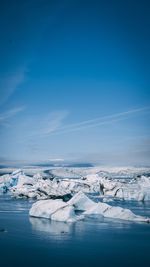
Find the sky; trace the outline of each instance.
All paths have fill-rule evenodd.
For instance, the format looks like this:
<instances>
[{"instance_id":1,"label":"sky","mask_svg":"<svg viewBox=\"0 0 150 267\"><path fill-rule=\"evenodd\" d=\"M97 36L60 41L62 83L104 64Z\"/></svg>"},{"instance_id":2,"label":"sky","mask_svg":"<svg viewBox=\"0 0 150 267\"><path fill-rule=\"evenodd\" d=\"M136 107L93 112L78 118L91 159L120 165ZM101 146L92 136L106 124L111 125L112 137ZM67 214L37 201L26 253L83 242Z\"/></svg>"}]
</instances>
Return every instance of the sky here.
<instances>
[{"instance_id":1,"label":"sky","mask_svg":"<svg viewBox=\"0 0 150 267\"><path fill-rule=\"evenodd\" d=\"M0 160L25 161L63 160L91 162L98 164L108 164L149 165L150 151L150 25L150 1L116 0L62 0L58 1L38 0L3 0L0 4L0 30L1 34L0 51Z\"/></svg>"}]
</instances>

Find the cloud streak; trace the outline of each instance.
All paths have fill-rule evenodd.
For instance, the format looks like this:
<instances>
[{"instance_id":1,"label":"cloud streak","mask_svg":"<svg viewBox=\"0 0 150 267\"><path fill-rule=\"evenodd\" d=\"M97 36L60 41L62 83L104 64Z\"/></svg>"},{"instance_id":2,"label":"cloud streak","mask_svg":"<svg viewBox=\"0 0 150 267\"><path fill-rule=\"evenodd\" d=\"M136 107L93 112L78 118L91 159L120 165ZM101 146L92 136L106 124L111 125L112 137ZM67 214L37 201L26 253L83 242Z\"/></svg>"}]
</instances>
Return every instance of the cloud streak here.
<instances>
[{"instance_id":1,"label":"cloud streak","mask_svg":"<svg viewBox=\"0 0 150 267\"><path fill-rule=\"evenodd\" d=\"M54 132L62 126L62 123L64 119L68 116L68 112L66 111L56 111L51 113L50 113L44 121L44 125L46 125L46 127L42 130L41 134L46 135L48 135Z\"/></svg>"},{"instance_id":2,"label":"cloud streak","mask_svg":"<svg viewBox=\"0 0 150 267\"><path fill-rule=\"evenodd\" d=\"M23 67L24 68L21 68L15 72L9 73L8 74L0 78L0 106L4 104L13 94L25 80L26 78L26 73L27 69Z\"/></svg>"},{"instance_id":3,"label":"cloud streak","mask_svg":"<svg viewBox=\"0 0 150 267\"><path fill-rule=\"evenodd\" d=\"M114 114L93 119L87 120L77 123L64 125L64 121L70 112L66 111L60 110L52 112L45 116L32 117L31 116L30 121L26 121L24 126L20 128L24 128L24 132L26 132L26 136L19 141L20 143L27 141L27 140L31 142L35 142L35 139L39 144L39 139L43 140L55 135L67 134L71 132L74 132L88 129L98 127L102 125L111 124L120 121L128 119L132 116L133 116L150 111L150 107L146 107L142 108L134 109Z\"/></svg>"},{"instance_id":4,"label":"cloud streak","mask_svg":"<svg viewBox=\"0 0 150 267\"><path fill-rule=\"evenodd\" d=\"M119 113L111 115L101 117L94 119L83 121L79 123L76 123L64 126L65 127L61 127L54 133L50 133L53 134L61 134L78 131L85 129L97 127L101 125L108 124L120 121L128 118L132 115L135 115L139 113L139 114L143 112L148 112L150 111L150 107L143 107L145 108L140 108L134 109Z\"/></svg>"},{"instance_id":5,"label":"cloud streak","mask_svg":"<svg viewBox=\"0 0 150 267\"><path fill-rule=\"evenodd\" d=\"M7 124L7 123L9 120L10 119L18 114L18 113L22 112L25 108L25 106L19 106L21 107L16 107L5 112L0 114L0 125L3 125Z\"/></svg>"},{"instance_id":6,"label":"cloud streak","mask_svg":"<svg viewBox=\"0 0 150 267\"><path fill-rule=\"evenodd\" d=\"M37 125L33 129L32 125L28 127L31 129L31 133L29 136L31 137L36 136L40 136L42 137L47 136L55 132L59 129L61 129L64 119L68 116L69 112L67 111L62 111L57 111L51 112L47 115L44 117L33 118L32 120L32 124Z\"/></svg>"}]
</instances>

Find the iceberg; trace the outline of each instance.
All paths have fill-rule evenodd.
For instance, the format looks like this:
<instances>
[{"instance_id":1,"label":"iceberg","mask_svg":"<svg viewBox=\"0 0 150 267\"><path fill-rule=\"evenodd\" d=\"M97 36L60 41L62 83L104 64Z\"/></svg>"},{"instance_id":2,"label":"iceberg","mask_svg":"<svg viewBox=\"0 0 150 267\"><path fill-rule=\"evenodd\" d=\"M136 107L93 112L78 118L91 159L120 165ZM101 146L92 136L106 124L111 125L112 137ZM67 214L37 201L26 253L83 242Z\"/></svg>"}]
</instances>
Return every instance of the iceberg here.
<instances>
[{"instance_id":1,"label":"iceberg","mask_svg":"<svg viewBox=\"0 0 150 267\"><path fill-rule=\"evenodd\" d=\"M53 214L62 208L66 207L67 205L66 203L61 200L53 200L49 199L51 200L42 200L38 201L32 205L32 206L29 212L29 215L35 217L46 218L51 219L52 214Z\"/></svg>"},{"instance_id":2,"label":"iceberg","mask_svg":"<svg viewBox=\"0 0 150 267\"><path fill-rule=\"evenodd\" d=\"M19 176L23 174L23 173L19 168L19 170L12 172L12 174L11 175L7 174L0 176L0 190L4 193L5 193L11 189L9 188L11 188L17 185L19 177Z\"/></svg>"},{"instance_id":3,"label":"iceberg","mask_svg":"<svg viewBox=\"0 0 150 267\"><path fill-rule=\"evenodd\" d=\"M65 207L60 209L53 214L52 213L51 220L66 222L74 222L78 219L82 217L77 216L75 213L74 207L72 206L67 206Z\"/></svg>"},{"instance_id":4,"label":"iceberg","mask_svg":"<svg viewBox=\"0 0 150 267\"><path fill-rule=\"evenodd\" d=\"M86 196L83 192L79 192L72 197L72 199L67 202L65 202L61 200L42 200L35 203L32 206L29 213L30 216L35 217L45 218L57 221L68 222L74 222L87 216L96 214L108 218L125 220L139 222L145 222L149 223L150 219L142 216L136 215L130 210L119 207L114 207L102 202L96 203ZM82 211L82 215L79 216L75 214L78 211Z\"/></svg>"},{"instance_id":5,"label":"iceberg","mask_svg":"<svg viewBox=\"0 0 150 267\"><path fill-rule=\"evenodd\" d=\"M63 201L59 199L60 200L42 200L37 202L33 204L29 212L29 215L32 217L45 218L50 219L55 221L68 222L74 222L82 218L81 216L77 216L75 213L75 211L74 207Z\"/></svg>"},{"instance_id":6,"label":"iceberg","mask_svg":"<svg viewBox=\"0 0 150 267\"><path fill-rule=\"evenodd\" d=\"M150 219L142 216L135 215L131 210L122 208L120 207L112 206L102 202L96 203L87 197L84 193L80 192L79 191L69 202L69 204L72 204L78 210L84 210L86 211L82 214L85 216L86 215L91 215L98 214L108 218L112 218L117 219L132 221L150 222Z\"/></svg>"},{"instance_id":7,"label":"iceberg","mask_svg":"<svg viewBox=\"0 0 150 267\"><path fill-rule=\"evenodd\" d=\"M89 198L82 192L79 192L77 193L73 196L71 200L68 201L69 206L70 205L73 205L74 206L76 210L83 211L87 210L93 207L93 204L96 202L94 202Z\"/></svg>"},{"instance_id":8,"label":"iceberg","mask_svg":"<svg viewBox=\"0 0 150 267\"><path fill-rule=\"evenodd\" d=\"M126 201L130 200L139 201L150 201L150 170L145 168L112 168L108 167L80 168L67 168L55 168L51 170L43 172L38 169L32 173L29 169L17 170L11 174L7 174L0 176L0 192L5 193L9 191L14 197L18 198L34 198L38 200L43 199L54 199L59 198L67 201L73 195L79 192L87 193L95 193L105 200L112 200L117 199ZM87 207L81 207L84 209Z\"/></svg>"},{"instance_id":9,"label":"iceberg","mask_svg":"<svg viewBox=\"0 0 150 267\"><path fill-rule=\"evenodd\" d=\"M114 219L126 220L130 221L145 222L149 223L150 221L150 219L142 216L135 215L131 210L122 208L121 207L111 206L105 203L97 203L89 210L84 212L84 215L102 215L104 217Z\"/></svg>"}]
</instances>

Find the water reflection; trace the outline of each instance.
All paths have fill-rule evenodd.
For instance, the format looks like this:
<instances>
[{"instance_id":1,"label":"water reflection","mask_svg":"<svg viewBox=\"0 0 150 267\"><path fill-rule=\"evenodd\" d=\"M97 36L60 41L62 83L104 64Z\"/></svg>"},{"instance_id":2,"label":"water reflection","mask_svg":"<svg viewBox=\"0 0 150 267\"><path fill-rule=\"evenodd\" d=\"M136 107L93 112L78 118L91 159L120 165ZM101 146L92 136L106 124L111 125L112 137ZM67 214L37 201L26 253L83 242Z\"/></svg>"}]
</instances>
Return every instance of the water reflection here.
<instances>
[{"instance_id":1,"label":"water reflection","mask_svg":"<svg viewBox=\"0 0 150 267\"><path fill-rule=\"evenodd\" d=\"M32 229L36 231L44 232L48 233L53 236L58 236L63 235L68 236L66 235L71 235L74 227L74 223L70 223L60 222L53 221L46 219L40 218L36 218L30 217L29 220L32 226Z\"/></svg>"},{"instance_id":2,"label":"water reflection","mask_svg":"<svg viewBox=\"0 0 150 267\"><path fill-rule=\"evenodd\" d=\"M134 229L140 225L144 225L141 223L134 223L132 222L119 220L102 218L101 216L91 216L86 218L86 219L82 221L78 221L75 223L69 223L53 221L47 219L30 217L29 220L32 226L33 231L37 231L34 234L42 236L48 238L63 240L66 239L66 240L74 238L78 238L83 239L85 235L89 234L89 232L91 236L101 232L102 234L108 233L124 231L128 231L128 230L133 228Z\"/></svg>"}]
</instances>

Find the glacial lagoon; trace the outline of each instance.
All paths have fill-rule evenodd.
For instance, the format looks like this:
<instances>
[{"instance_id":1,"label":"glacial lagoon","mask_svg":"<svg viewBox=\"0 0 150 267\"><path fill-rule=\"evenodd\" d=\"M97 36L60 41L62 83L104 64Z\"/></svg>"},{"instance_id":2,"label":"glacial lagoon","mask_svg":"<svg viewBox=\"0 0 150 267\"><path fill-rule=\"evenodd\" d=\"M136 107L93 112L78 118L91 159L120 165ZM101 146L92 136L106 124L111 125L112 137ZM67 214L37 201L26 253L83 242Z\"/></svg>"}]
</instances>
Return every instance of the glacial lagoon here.
<instances>
[{"instance_id":1,"label":"glacial lagoon","mask_svg":"<svg viewBox=\"0 0 150 267\"><path fill-rule=\"evenodd\" d=\"M68 223L51 221L47 219L33 218L29 217L29 210L33 203L33 200L15 199L6 194L0 196L0 253L1 261L0 266L4 267L11 266L24 266L28 267L33 266L57 266L71 266L75 267L80 266L87 266L85 267L98 266L106 267L113 266L119 266L123 267L132 266L150 266L150 257L149 253L150 249L150 226L149 224L102 218L102 217L87 218L83 221L78 221L74 223ZM130 208L134 213L150 217L150 202L143 203L134 201L122 202L122 206L125 208Z\"/></svg>"}]
</instances>

